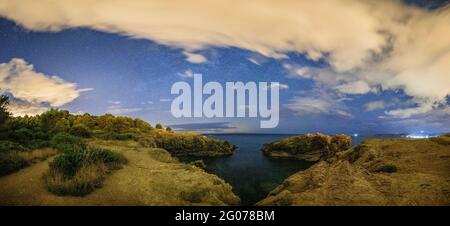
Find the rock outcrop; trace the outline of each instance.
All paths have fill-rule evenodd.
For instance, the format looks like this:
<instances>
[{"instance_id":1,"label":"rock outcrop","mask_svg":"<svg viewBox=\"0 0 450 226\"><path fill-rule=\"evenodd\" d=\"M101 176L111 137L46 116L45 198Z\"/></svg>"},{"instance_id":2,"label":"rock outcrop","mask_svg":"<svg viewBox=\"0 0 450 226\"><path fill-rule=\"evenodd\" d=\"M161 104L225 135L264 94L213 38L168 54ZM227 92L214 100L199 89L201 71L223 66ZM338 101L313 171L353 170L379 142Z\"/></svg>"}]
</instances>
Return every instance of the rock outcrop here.
<instances>
[{"instance_id":1,"label":"rock outcrop","mask_svg":"<svg viewBox=\"0 0 450 226\"><path fill-rule=\"evenodd\" d=\"M349 149L351 146L351 137L346 135L339 135L331 136L317 133L319 134L308 134L290 137L274 142L263 145L262 150L265 155L274 158L289 158L310 161L314 162L334 156L337 153Z\"/></svg>"},{"instance_id":2,"label":"rock outcrop","mask_svg":"<svg viewBox=\"0 0 450 226\"><path fill-rule=\"evenodd\" d=\"M270 193L268 197L261 201L256 205L450 205L450 145L444 141L449 139L444 137L439 139L407 140L369 140L360 145L346 151L340 152L325 161L321 161L305 171L298 172L287 179L279 186Z\"/></svg>"}]
</instances>

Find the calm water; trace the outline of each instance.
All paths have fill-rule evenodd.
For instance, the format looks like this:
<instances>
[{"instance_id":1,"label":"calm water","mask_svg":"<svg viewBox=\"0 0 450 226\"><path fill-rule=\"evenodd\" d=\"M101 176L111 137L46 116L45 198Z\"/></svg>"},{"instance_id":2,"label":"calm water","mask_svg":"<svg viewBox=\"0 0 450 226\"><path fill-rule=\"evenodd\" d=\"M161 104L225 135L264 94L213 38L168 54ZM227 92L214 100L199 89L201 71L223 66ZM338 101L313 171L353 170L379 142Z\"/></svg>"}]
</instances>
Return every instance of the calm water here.
<instances>
[{"instance_id":1,"label":"calm water","mask_svg":"<svg viewBox=\"0 0 450 226\"><path fill-rule=\"evenodd\" d=\"M313 164L305 161L276 159L270 159L263 155L260 149L264 143L273 142L293 135L267 134L224 134L219 135L207 135L209 136L228 141L239 148L233 155L226 157L203 159L207 167L207 171L217 175L233 186L233 190L241 199L243 205L252 205L266 197L268 193L283 182L289 176L299 171L309 168ZM359 144L365 137L353 137L353 145ZM387 137L371 136L371 138L385 138ZM389 136L391 139L395 137Z\"/></svg>"},{"instance_id":2,"label":"calm water","mask_svg":"<svg viewBox=\"0 0 450 226\"><path fill-rule=\"evenodd\" d=\"M252 205L267 196L269 192L279 185L288 177L296 172L309 168L312 164L304 161L288 160L282 160L270 159L264 156L260 150L261 146L265 143L271 142L290 136L288 135L244 134L246 135L210 135L210 136L229 141L231 143L238 146L238 150L231 156L204 160L207 166L209 172L216 174L232 185L234 191L241 199L243 205Z\"/></svg>"}]
</instances>

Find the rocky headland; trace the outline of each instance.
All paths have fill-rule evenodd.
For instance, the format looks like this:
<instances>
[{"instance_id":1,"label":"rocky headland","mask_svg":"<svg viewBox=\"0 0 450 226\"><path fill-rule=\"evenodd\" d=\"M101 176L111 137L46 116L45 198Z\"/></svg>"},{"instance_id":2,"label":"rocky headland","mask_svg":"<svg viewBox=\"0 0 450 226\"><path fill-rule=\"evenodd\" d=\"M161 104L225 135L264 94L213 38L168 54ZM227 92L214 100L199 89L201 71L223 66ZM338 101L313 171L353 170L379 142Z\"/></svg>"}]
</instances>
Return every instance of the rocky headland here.
<instances>
[{"instance_id":1,"label":"rocky headland","mask_svg":"<svg viewBox=\"0 0 450 226\"><path fill-rule=\"evenodd\" d=\"M336 135L332 136L318 133L319 134L308 134L290 137L274 142L263 145L262 150L265 155L272 158L283 158L296 159L314 162L333 156L337 153L349 149L351 146L351 137L346 135Z\"/></svg>"},{"instance_id":2,"label":"rocky headland","mask_svg":"<svg viewBox=\"0 0 450 226\"><path fill-rule=\"evenodd\" d=\"M450 135L428 139L368 140L357 146L344 151L337 152L333 155L323 159L307 170L299 172L291 176L275 189L264 199L257 203L257 205L450 205Z\"/></svg>"}]
</instances>

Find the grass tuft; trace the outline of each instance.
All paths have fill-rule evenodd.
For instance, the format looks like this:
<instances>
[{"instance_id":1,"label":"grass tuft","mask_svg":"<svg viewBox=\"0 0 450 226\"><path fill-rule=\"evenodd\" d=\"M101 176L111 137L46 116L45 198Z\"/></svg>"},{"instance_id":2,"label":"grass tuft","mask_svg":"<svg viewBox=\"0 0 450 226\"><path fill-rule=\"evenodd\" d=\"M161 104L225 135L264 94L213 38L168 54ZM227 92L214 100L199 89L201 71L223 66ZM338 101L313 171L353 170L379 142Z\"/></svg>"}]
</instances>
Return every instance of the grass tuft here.
<instances>
[{"instance_id":1,"label":"grass tuft","mask_svg":"<svg viewBox=\"0 0 450 226\"><path fill-rule=\"evenodd\" d=\"M44 175L44 179L48 190L53 193L59 195L64 195L83 196L93 191L102 185L102 182L105 177L110 171L118 169L122 167L122 165L128 163L124 156L115 152L105 149L88 147L87 149L80 151L79 150L67 151L61 155L56 157L53 161L49 163L49 170Z\"/></svg>"}]
</instances>

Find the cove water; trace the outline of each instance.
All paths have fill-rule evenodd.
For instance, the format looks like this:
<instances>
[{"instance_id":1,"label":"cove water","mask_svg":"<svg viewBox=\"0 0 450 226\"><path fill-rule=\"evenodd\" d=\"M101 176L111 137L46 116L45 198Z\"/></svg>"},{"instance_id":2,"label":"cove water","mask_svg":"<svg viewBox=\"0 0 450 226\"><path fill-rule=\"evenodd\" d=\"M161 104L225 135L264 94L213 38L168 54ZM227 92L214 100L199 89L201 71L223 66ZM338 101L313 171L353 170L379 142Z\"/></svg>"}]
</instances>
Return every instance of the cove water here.
<instances>
[{"instance_id":1,"label":"cove water","mask_svg":"<svg viewBox=\"0 0 450 226\"><path fill-rule=\"evenodd\" d=\"M282 134L214 134L209 136L228 141L239 148L231 156L203 159L207 167L207 171L220 177L233 186L233 192L240 197L242 205L253 205L267 196L269 192L282 183L286 178L299 171L305 170L314 164L309 162L297 160L275 159L267 158L260 150L263 144L279 140L294 135ZM352 137L352 144L357 146L366 136L360 136L358 137ZM400 136L386 136L376 135L369 138L379 138L383 139L388 138L393 139L402 137Z\"/></svg>"}]
</instances>

